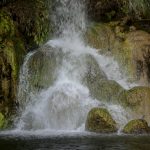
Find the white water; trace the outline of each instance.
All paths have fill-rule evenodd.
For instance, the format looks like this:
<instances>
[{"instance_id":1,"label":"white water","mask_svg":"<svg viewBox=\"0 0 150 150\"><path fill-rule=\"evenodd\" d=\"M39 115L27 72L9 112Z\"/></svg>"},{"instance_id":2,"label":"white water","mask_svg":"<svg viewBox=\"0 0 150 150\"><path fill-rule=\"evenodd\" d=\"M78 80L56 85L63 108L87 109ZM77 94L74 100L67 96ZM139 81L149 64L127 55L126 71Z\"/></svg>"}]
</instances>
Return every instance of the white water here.
<instances>
[{"instance_id":1,"label":"white water","mask_svg":"<svg viewBox=\"0 0 150 150\"><path fill-rule=\"evenodd\" d=\"M18 130L57 130L84 131L84 128L87 115L91 108L96 107L104 107L108 109L118 124L118 127L122 127L127 121L129 117L125 110L121 106L107 103L103 103L99 100L93 99L90 95L89 89L81 82L82 77L86 66L85 61L78 56L88 54L92 55L106 74L109 79L114 80L121 84L125 88L130 88L130 86L122 75L119 70L118 64L113 59L97 54L95 49L92 48L85 44L83 40L82 33L86 27L85 10L84 1L80 0L55 0L58 4L56 11L53 16L54 22L58 30L57 31L54 39L49 41L47 44L56 49L61 49L64 54L68 54L69 53L68 57L63 60L60 69L56 68L57 70L57 77L55 82L46 89L41 90L38 92L33 91L29 89L28 72L28 62L36 52L29 53L26 58L22 70L20 74L20 82L18 96L18 100L21 106L19 117L16 124ZM75 65L74 61L79 61L79 65ZM80 62L82 64L80 67Z\"/></svg>"}]
</instances>

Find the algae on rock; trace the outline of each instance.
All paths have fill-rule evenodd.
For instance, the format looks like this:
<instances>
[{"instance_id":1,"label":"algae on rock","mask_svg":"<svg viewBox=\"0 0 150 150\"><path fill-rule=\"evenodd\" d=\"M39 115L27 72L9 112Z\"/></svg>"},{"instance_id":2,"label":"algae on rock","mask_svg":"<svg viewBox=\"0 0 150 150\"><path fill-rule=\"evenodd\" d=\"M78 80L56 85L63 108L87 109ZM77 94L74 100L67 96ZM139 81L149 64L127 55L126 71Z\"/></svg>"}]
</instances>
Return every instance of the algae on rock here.
<instances>
[{"instance_id":1,"label":"algae on rock","mask_svg":"<svg viewBox=\"0 0 150 150\"><path fill-rule=\"evenodd\" d=\"M0 26L0 38L1 36L0 43L0 74L1 72L0 79L0 111L4 113L6 115L10 115L10 114L15 103L16 92L17 88L17 83L19 71L19 68L22 63L24 55L25 55L25 48L24 43L19 34L14 22L12 20L10 16L10 14L3 10L1 10L0 13L0 21L1 19Z\"/></svg>"},{"instance_id":2,"label":"algae on rock","mask_svg":"<svg viewBox=\"0 0 150 150\"><path fill-rule=\"evenodd\" d=\"M150 127L149 129L148 124L145 120L141 119L137 119L135 120L131 120L128 124L127 122L127 126L126 124L123 130L123 133L130 134L140 134L149 133L150 131Z\"/></svg>"},{"instance_id":3,"label":"algae on rock","mask_svg":"<svg viewBox=\"0 0 150 150\"><path fill-rule=\"evenodd\" d=\"M131 112L132 116L137 117L135 118L139 117L138 118L144 117L144 119L150 123L150 117L149 119L150 113L150 88L148 87L135 87L131 89L123 92L120 95L119 100L120 104L121 104L125 107L127 107L131 109L132 110Z\"/></svg>"},{"instance_id":4,"label":"algae on rock","mask_svg":"<svg viewBox=\"0 0 150 150\"><path fill-rule=\"evenodd\" d=\"M112 133L117 131L116 124L116 123L112 118L108 111L106 110L108 109L100 108L93 108L88 114L85 128L86 128L87 131L95 132L100 133Z\"/></svg>"},{"instance_id":5,"label":"algae on rock","mask_svg":"<svg viewBox=\"0 0 150 150\"><path fill-rule=\"evenodd\" d=\"M4 128L5 128L6 122L4 115L1 113L0 114L0 130Z\"/></svg>"}]
</instances>

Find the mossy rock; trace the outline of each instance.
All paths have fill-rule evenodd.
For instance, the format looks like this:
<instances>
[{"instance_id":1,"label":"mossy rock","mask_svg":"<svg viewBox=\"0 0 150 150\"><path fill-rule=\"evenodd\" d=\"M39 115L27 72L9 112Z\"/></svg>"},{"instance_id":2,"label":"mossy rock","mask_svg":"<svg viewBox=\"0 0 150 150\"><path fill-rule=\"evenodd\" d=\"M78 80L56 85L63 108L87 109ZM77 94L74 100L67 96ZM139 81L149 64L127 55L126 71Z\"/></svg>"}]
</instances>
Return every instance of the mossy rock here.
<instances>
[{"instance_id":1,"label":"mossy rock","mask_svg":"<svg viewBox=\"0 0 150 150\"><path fill-rule=\"evenodd\" d=\"M116 124L116 123L112 118L108 111L106 110L108 109L100 108L93 108L88 114L86 122L86 126L85 127L87 131L95 132L100 133L112 133L117 131Z\"/></svg>"},{"instance_id":2,"label":"mossy rock","mask_svg":"<svg viewBox=\"0 0 150 150\"><path fill-rule=\"evenodd\" d=\"M93 47L100 50L101 53L106 53L110 51L113 47L111 46L113 46L113 42L115 42L115 35L110 26L108 25L110 24L104 23L94 23L92 24L88 27L86 32L85 34L85 38L88 44Z\"/></svg>"},{"instance_id":3,"label":"mossy rock","mask_svg":"<svg viewBox=\"0 0 150 150\"><path fill-rule=\"evenodd\" d=\"M119 101L120 92L121 94L124 90L123 87L120 86L116 81L112 80L96 80L95 85L94 83L93 87L89 87L90 92L92 97L96 98L98 100L105 101L113 103L118 103Z\"/></svg>"},{"instance_id":4,"label":"mossy rock","mask_svg":"<svg viewBox=\"0 0 150 150\"><path fill-rule=\"evenodd\" d=\"M144 116L146 120L147 120L149 124L150 122L150 117L149 119L150 113L150 89L149 87L145 87L139 86L141 87L135 87L129 90L125 91L120 94L119 100L120 104L121 104L125 107L127 107L131 109L132 111L132 115L136 117L140 117Z\"/></svg>"},{"instance_id":5,"label":"mossy rock","mask_svg":"<svg viewBox=\"0 0 150 150\"><path fill-rule=\"evenodd\" d=\"M123 133L130 134L140 134L149 133L150 131L150 127L149 129L148 124L145 120L141 119L137 119L135 120L131 120L128 124L127 122L127 126L126 124L123 130Z\"/></svg>"},{"instance_id":6,"label":"mossy rock","mask_svg":"<svg viewBox=\"0 0 150 150\"><path fill-rule=\"evenodd\" d=\"M0 38L1 36L0 45L0 91L0 111L7 116L11 115L13 110L12 110L15 103L16 97L17 86L19 71L21 65L26 52L24 42L22 38L18 32L17 28L9 13L5 10L1 9L0 12Z\"/></svg>"},{"instance_id":7,"label":"mossy rock","mask_svg":"<svg viewBox=\"0 0 150 150\"><path fill-rule=\"evenodd\" d=\"M4 123L6 123L4 115L1 113L0 114L0 129L3 129L4 128L6 124Z\"/></svg>"},{"instance_id":8,"label":"mossy rock","mask_svg":"<svg viewBox=\"0 0 150 150\"><path fill-rule=\"evenodd\" d=\"M119 24L121 23L116 21L115 22L105 23L94 23L89 26L85 35L85 38L88 44L93 47L96 48L99 53L113 57L118 63L122 72L128 76L128 80L134 82L136 81L143 85L149 85L150 79L150 75L149 77L150 71L149 67L150 65L150 52L149 54L150 48L150 42L149 44L150 38L150 34L146 32L138 30L134 27L132 28L135 28L132 32L130 25L127 29L127 27Z\"/></svg>"},{"instance_id":9,"label":"mossy rock","mask_svg":"<svg viewBox=\"0 0 150 150\"><path fill-rule=\"evenodd\" d=\"M150 88L148 87L138 86L140 87L135 87L129 90L125 91L122 93L121 92L119 100L122 104L123 103L127 106L131 107L135 107L141 105L141 103L145 101L145 102L150 103Z\"/></svg>"},{"instance_id":10,"label":"mossy rock","mask_svg":"<svg viewBox=\"0 0 150 150\"><path fill-rule=\"evenodd\" d=\"M120 23L116 22L112 22L110 23L101 23L93 24L88 28L85 38L88 43L88 44L97 49L99 53L106 55L108 55L114 57L114 59L118 61L121 68L123 68L122 71L127 74L131 76L130 79L133 75L133 70L132 55L132 51L133 47L131 43L127 40L125 39L126 35L125 31L122 29L123 28L117 25Z\"/></svg>"},{"instance_id":11,"label":"mossy rock","mask_svg":"<svg viewBox=\"0 0 150 150\"><path fill-rule=\"evenodd\" d=\"M48 45L45 45L41 47L33 54L28 63L28 77L29 83L31 87L29 88L33 89L37 89L37 90L41 89L45 89L49 87L53 84L57 77L57 72L59 69L62 63L63 54L61 50L53 48L52 47Z\"/></svg>"}]
</instances>

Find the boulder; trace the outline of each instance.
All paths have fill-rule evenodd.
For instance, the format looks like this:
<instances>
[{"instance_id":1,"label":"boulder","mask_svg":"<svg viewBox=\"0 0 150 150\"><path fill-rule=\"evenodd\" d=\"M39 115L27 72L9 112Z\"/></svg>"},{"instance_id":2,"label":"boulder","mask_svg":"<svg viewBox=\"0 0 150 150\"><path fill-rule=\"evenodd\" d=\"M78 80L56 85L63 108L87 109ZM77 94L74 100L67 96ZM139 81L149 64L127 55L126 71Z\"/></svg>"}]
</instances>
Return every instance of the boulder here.
<instances>
[{"instance_id":1,"label":"boulder","mask_svg":"<svg viewBox=\"0 0 150 150\"><path fill-rule=\"evenodd\" d=\"M141 119L137 119L135 120L131 120L128 124L127 122L127 126L126 124L123 130L123 133L130 134L140 134L149 133L150 131L150 127L149 129L148 124L145 120Z\"/></svg>"},{"instance_id":2,"label":"boulder","mask_svg":"<svg viewBox=\"0 0 150 150\"><path fill-rule=\"evenodd\" d=\"M95 84L91 86L89 86L89 89L92 97L97 98L95 99L99 100L112 103L118 103L120 94L124 91L123 87L120 86L116 81L112 80L96 80Z\"/></svg>"},{"instance_id":3,"label":"boulder","mask_svg":"<svg viewBox=\"0 0 150 150\"><path fill-rule=\"evenodd\" d=\"M112 133L117 131L116 124L116 123L112 118L108 111L106 110L108 109L100 108L93 108L88 114L86 122L86 124L85 128L87 131L101 133Z\"/></svg>"},{"instance_id":4,"label":"boulder","mask_svg":"<svg viewBox=\"0 0 150 150\"><path fill-rule=\"evenodd\" d=\"M28 81L31 87L30 86L30 90L37 90L45 88L47 88L51 85L53 84L57 77L56 74L57 69L61 66L63 55L62 51L58 49L52 48L52 47L48 45L44 45L38 49L37 50L30 58L28 62L28 67L27 65L29 75L26 74L27 78L28 76Z\"/></svg>"},{"instance_id":5,"label":"boulder","mask_svg":"<svg viewBox=\"0 0 150 150\"><path fill-rule=\"evenodd\" d=\"M120 105L121 103L124 107L128 108L127 107L131 109L131 112L133 116L137 118L144 117L148 122L149 124L150 122L150 117L149 119L150 113L150 88L148 87L135 87L131 89L123 92L120 94L119 99Z\"/></svg>"}]
</instances>

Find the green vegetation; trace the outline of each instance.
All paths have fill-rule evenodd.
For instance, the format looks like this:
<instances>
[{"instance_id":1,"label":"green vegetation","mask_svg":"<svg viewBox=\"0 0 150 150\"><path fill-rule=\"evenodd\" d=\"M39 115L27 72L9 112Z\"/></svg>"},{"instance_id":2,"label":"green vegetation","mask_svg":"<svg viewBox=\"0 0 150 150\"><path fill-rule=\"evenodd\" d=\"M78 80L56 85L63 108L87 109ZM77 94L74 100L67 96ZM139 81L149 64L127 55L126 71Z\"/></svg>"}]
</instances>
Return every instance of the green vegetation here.
<instances>
[{"instance_id":1,"label":"green vegetation","mask_svg":"<svg viewBox=\"0 0 150 150\"><path fill-rule=\"evenodd\" d=\"M146 19L150 19L150 14L149 10L150 4L150 0L93 0L89 0L88 3L88 9L90 17L97 21L104 20L104 21L119 20L120 18L127 17L127 16L133 19L139 19L137 20Z\"/></svg>"}]
</instances>

